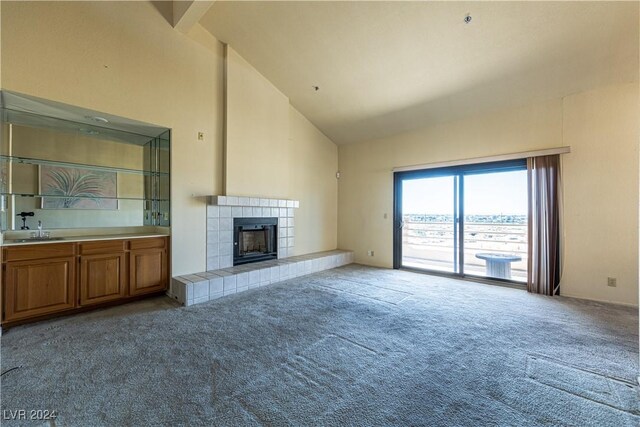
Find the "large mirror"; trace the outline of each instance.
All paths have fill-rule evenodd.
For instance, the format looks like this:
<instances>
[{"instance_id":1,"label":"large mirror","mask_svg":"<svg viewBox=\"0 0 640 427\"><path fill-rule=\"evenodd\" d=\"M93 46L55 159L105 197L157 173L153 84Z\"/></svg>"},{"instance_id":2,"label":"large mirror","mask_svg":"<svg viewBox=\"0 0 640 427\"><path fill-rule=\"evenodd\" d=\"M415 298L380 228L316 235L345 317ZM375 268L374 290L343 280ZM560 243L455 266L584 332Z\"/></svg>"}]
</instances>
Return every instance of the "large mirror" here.
<instances>
[{"instance_id":1,"label":"large mirror","mask_svg":"<svg viewBox=\"0 0 640 427\"><path fill-rule=\"evenodd\" d=\"M39 220L45 229L91 228L104 227L130 227L150 225L168 226L170 222L169 184L170 134L169 130L95 112L15 94L3 92L0 176L2 220L1 230L35 230ZM34 112L34 106L41 110Z\"/></svg>"}]
</instances>

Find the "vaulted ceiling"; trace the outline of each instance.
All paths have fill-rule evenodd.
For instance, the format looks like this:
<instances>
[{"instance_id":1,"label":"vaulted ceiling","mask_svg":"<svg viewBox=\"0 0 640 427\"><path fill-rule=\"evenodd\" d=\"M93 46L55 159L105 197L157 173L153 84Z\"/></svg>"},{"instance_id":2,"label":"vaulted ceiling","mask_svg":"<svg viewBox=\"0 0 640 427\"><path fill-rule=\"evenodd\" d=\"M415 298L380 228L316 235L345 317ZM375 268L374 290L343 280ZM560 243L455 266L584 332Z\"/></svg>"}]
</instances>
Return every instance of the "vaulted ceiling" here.
<instances>
[{"instance_id":1,"label":"vaulted ceiling","mask_svg":"<svg viewBox=\"0 0 640 427\"><path fill-rule=\"evenodd\" d=\"M289 98L291 103L337 144L343 144L384 137L433 123L450 120L481 112L555 98L603 85L638 80L639 12L638 2L393 2L273 2L217 1L199 21L217 39L230 45ZM464 23L468 14L472 22Z\"/></svg>"}]
</instances>

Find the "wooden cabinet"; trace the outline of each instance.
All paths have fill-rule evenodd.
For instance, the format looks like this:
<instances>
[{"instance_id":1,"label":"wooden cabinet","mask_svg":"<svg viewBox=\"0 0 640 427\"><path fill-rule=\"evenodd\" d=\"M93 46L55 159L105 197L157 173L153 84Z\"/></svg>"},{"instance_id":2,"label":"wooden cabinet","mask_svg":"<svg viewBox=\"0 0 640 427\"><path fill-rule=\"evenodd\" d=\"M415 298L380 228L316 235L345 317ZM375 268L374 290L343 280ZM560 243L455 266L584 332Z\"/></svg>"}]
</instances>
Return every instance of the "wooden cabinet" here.
<instances>
[{"instance_id":1,"label":"wooden cabinet","mask_svg":"<svg viewBox=\"0 0 640 427\"><path fill-rule=\"evenodd\" d=\"M127 272L125 246L126 241L110 240L95 242L84 242L79 244L80 260L79 291L79 304L83 306L102 303L123 298L127 295Z\"/></svg>"},{"instance_id":2,"label":"wooden cabinet","mask_svg":"<svg viewBox=\"0 0 640 427\"><path fill-rule=\"evenodd\" d=\"M167 238L151 238L130 241L130 260L129 291L130 295L140 295L166 289L168 284L167 247Z\"/></svg>"},{"instance_id":3,"label":"wooden cabinet","mask_svg":"<svg viewBox=\"0 0 640 427\"><path fill-rule=\"evenodd\" d=\"M79 283L80 294L79 303L83 306L105 302L122 298L126 296L127 286L127 281L125 259L125 252L118 254L109 254L81 256L80 261L80 285Z\"/></svg>"},{"instance_id":4,"label":"wooden cabinet","mask_svg":"<svg viewBox=\"0 0 640 427\"><path fill-rule=\"evenodd\" d=\"M167 236L124 240L110 240L70 243L5 246L2 251L3 261L2 301L3 305L3 323L35 318L73 309L127 300L131 298L166 290L169 278Z\"/></svg>"},{"instance_id":5,"label":"wooden cabinet","mask_svg":"<svg viewBox=\"0 0 640 427\"><path fill-rule=\"evenodd\" d=\"M166 289L168 280L167 273L167 256L166 249L146 249L142 250L130 251L130 282L129 291L131 295L139 295Z\"/></svg>"},{"instance_id":6,"label":"wooden cabinet","mask_svg":"<svg viewBox=\"0 0 640 427\"><path fill-rule=\"evenodd\" d=\"M60 244L47 247L40 245L35 249L23 246L14 251L5 251L4 256L4 278L3 282L4 290L4 316L3 320L8 321L24 319L67 310L76 307L76 282L75 249L72 244Z\"/></svg>"}]
</instances>

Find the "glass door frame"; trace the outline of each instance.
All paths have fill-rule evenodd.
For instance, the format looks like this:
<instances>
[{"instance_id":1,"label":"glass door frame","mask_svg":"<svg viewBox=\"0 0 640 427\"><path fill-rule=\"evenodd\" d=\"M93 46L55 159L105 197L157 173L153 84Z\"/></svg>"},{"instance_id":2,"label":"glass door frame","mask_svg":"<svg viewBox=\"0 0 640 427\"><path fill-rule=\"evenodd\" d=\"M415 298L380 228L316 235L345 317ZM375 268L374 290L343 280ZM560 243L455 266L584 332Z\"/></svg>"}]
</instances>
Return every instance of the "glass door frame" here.
<instances>
[{"instance_id":1,"label":"glass door frame","mask_svg":"<svg viewBox=\"0 0 640 427\"><path fill-rule=\"evenodd\" d=\"M393 268L411 270L437 275L460 278L468 278L476 280L502 282L521 286L525 284L513 280L465 274L464 269L464 176L469 175L526 170L528 165L525 158L521 159L442 167L405 171L396 171L393 175L394 185L393 234ZM454 265L453 274L436 270L402 266L402 230L404 223L402 213L402 185L405 180L439 177L443 176L454 176L457 183L457 189L454 194L454 226L457 243L454 236L454 246L457 246L457 253L453 256L458 265Z\"/></svg>"}]
</instances>

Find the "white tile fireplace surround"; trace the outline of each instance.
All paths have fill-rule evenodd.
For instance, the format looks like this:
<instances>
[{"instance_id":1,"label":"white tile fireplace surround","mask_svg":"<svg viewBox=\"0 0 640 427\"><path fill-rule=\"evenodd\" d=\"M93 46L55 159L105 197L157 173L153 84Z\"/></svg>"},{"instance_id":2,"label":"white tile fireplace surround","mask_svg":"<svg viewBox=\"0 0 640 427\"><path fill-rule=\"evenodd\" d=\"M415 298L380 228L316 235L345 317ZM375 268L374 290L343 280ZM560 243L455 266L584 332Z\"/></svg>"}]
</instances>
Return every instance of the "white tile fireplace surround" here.
<instances>
[{"instance_id":1,"label":"white tile fireplace surround","mask_svg":"<svg viewBox=\"0 0 640 427\"><path fill-rule=\"evenodd\" d=\"M277 245L278 259L282 259L292 255L295 242L295 229L294 210L299 207L299 202L292 200L245 197L238 196L209 196L207 211L207 246L206 251L208 271L213 270L228 268L233 266L233 234L234 218L241 218L273 217L278 219L277 231L278 241Z\"/></svg>"},{"instance_id":2,"label":"white tile fireplace surround","mask_svg":"<svg viewBox=\"0 0 640 427\"><path fill-rule=\"evenodd\" d=\"M173 277L168 295L187 306L201 303L254 288L329 269L352 263L354 259L353 251L336 250L293 256L295 233L294 212L299 206L299 201L274 199L228 196L209 196L207 210L207 271L199 273ZM278 259L269 260L233 266L233 218L257 218L259 217L274 217L278 219L277 231L278 239Z\"/></svg>"}]
</instances>

